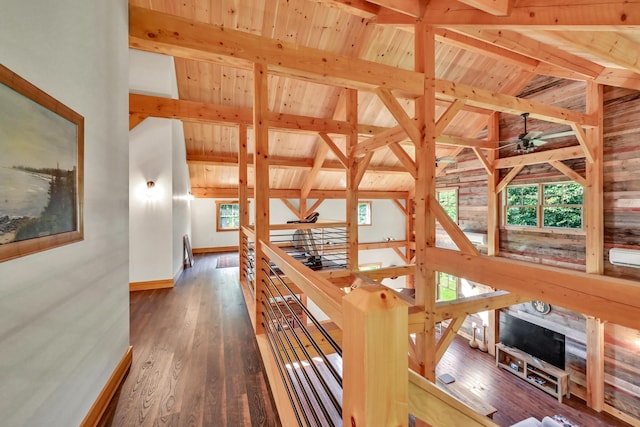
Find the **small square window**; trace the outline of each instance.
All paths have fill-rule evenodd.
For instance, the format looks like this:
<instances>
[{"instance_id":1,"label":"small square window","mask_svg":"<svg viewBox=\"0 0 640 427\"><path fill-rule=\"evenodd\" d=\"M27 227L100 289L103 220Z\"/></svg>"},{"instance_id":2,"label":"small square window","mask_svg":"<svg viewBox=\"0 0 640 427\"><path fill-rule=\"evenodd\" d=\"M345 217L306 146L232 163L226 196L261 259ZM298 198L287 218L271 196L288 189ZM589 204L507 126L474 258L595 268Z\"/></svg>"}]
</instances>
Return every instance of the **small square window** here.
<instances>
[{"instance_id":1,"label":"small square window","mask_svg":"<svg viewBox=\"0 0 640 427\"><path fill-rule=\"evenodd\" d=\"M358 225L372 225L372 201L359 201L358 204Z\"/></svg>"},{"instance_id":2,"label":"small square window","mask_svg":"<svg viewBox=\"0 0 640 427\"><path fill-rule=\"evenodd\" d=\"M231 231L239 229L240 213L239 203L236 201L216 201L217 223L217 231Z\"/></svg>"}]
</instances>

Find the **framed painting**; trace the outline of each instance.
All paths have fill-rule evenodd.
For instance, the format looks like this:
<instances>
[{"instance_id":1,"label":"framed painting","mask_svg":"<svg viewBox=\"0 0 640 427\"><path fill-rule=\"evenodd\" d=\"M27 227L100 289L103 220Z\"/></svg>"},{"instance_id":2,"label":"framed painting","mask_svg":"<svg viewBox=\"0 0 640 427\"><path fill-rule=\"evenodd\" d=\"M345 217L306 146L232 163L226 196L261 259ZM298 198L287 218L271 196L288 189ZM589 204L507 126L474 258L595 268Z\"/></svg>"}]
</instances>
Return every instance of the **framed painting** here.
<instances>
[{"instance_id":1,"label":"framed painting","mask_svg":"<svg viewBox=\"0 0 640 427\"><path fill-rule=\"evenodd\" d=\"M0 262L82 240L83 236L83 160L84 118L80 115L0 64Z\"/></svg>"}]
</instances>

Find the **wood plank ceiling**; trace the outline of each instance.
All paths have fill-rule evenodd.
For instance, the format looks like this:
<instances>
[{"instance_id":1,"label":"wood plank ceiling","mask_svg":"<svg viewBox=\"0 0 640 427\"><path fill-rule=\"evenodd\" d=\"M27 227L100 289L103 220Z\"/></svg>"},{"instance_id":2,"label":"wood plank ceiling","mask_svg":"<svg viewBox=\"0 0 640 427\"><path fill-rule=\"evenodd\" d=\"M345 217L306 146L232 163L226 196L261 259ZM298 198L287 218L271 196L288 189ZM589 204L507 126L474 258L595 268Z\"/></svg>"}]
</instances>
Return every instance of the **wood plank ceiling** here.
<instances>
[{"instance_id":1,"label":"wood plank ceiling","mask_svg":"<svg viewBox=\"0 0 640 427\"><path fill-rule=\"evenodd\" d=\"M526 86L539 75L592 81L640 90L640 1L564 0L566 12L554 16L558 1L540 0L485 1L481 0L409 0L401 2L386 0L372 2L354 0L130 0L132 5L259 36L410 70L414 67L413 24L418 16L437 26L436 73L438 78L510 95L526 94ZM184 119L184 129L191 184L194 194L223 194L219 189L236 189L238 180L237 159L239 132L237 124ZM271 189L301 189L310 173L317 153L328 151L323 166L310 187L315 190L341 190L346 186L345 171L333 150L322 150L325 143L317 132L299 132L270 129L270 154L274 160L270 170ZM180 100L241 109L251 116L253 79L251 70L176 56L175 63ZM269 111L276 114L344 121L344 92L342 88L276 75L269 75ZM388 147L375 151L359 190L411 190L415 181ZM359 91L358 96L358 117L362 139L398 124L374 92ZM483 139L491 111L465 106L445 128L445 135ZM521 118L513 116L500 136L504 141L516 138L520 130ZM530 129L552 132L568 130L566 126L532 120ZM461 149L450 145L438 145L436 158L455 156ZM559 90L556 103L566 105L567 98L585 95ZM345 155L344 136L332 133L328 136ZM400 99L401 105L410 116L415 115L412 99ZM574 137L544 145L548 148L577 143ZM438 101L436 114L440 116L450 106L450 102ZM407 140L400 144L413 159L413 145ZM253 153L253 132L248 127L249 153ZM253 168L249 172L249 185L253 186ZM515 154L500 150L502 156Z\"/></svg>"}]
</instances>

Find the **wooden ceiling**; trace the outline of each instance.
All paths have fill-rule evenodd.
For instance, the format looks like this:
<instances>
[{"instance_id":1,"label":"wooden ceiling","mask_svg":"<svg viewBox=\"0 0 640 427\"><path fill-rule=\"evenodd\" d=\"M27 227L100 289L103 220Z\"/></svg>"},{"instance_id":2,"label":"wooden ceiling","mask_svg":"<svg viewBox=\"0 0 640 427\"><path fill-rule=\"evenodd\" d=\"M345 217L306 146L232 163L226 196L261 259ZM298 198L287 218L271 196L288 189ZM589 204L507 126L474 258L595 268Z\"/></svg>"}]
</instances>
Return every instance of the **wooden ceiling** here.
<instances>
[{"instance_id":1,"label":"wooden ceiling","mask_svg":"<svg viewBox=\"0 0 640 427\"><path fill-rule=\"evenodd\" d=\"M239 124L248 125L248 152L253 153L252 115L253 81L251 62L241 54L269 55L270 50L260 48L275 40L276 49L293 45L322 50L328 58L354 58L346 72L368 73L365 60L398 68L398 80L405 79L402 70L414 70L414 25L419 18L436 28L436 78L483 89L490 94L527 95L527 86L539 76L551 76L559 90L552 103L567 108L584 108L584 94L562 89L561 79L588 81L640 90L640 0L615 1L581 0L537 0L343 0L131 0L130 46L174 55L180 101L172 103L146 96L131 96L132 123L149 115L183 119L192 190L198 196L226 196L237 188ZM326 80L278 73L276 64L270 68L268 98L270 127L270 187L276 189L344 190L346 182L344 165L346 138L340 130L345 123L345 90L326 72ZM470 141L486 137L487 120L493 111L467 103L452 118L439 141L464 145L437 145L436 158L455 156L468 145L495 146L498 142ZM414 181L397 156L387 146L374 152L359 190L412 190ZM398 124L372 88L362 87L358 94L358 122L361 142ZM176 16L193 27L193 33L180 33L179 48L143 40L148 20L147 9ZM232 53L231 60L203 53L198 46L217 42ZM522 122L516 114L501 131L500 139L516 138ZM554 132L570 129L565 125L532 120L530 129ZM415 116L412 95L397 92L399 104L410 117ZM436 119L451 107L452 100L443 98L437 101ZM413 145L405 135L400 146L413 159ZM250 167L248 184L253 185L253 173ZM220 34L232 35L223 42ZM299 61L305 61L305 53L301 51ZM501 156L513 154L500 149Z\"/></svg>"}]
</instances>

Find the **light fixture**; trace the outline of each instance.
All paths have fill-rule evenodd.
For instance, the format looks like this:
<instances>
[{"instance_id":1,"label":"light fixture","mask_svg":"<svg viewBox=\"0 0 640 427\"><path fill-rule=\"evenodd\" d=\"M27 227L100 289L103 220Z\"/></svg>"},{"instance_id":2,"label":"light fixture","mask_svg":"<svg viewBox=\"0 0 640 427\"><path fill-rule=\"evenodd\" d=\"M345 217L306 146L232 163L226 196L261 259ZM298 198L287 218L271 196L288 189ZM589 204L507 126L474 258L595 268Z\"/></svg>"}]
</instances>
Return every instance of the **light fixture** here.
<instances>
[{"instance_id":1,"label":"light fixture","mask_svg":"<svg viewBox=\"0 0 640 427\"><path fill-rule=\"evenodd\" d=\"M189 200L190 201L195 199L194 195L190 192L192 191L189 191L187 196L187 200Z\"/></svg>"},{"instance_id":2,"label":"light fixture","mask_svg":"<svg viewBox=\"0 0 640 427\"><path fill-rule=\"evenodd\" d=\"M155 182L151 180L150 180L146 182L146 195L148 199L156 199L158 196L158 189Z\"/></svg>"}]
</instances>

